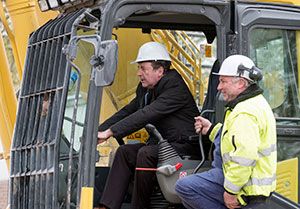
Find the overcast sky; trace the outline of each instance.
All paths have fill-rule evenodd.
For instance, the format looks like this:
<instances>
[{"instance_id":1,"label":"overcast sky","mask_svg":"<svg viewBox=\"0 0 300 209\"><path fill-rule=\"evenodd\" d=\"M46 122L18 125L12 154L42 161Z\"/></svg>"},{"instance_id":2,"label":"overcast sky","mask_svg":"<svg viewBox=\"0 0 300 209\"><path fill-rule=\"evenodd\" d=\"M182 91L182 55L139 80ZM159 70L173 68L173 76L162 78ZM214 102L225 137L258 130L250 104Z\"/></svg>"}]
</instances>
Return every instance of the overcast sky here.
<instances>
[{"instance_id":1,"label":"overcast sky","mask_svg":"<svg viewBox=\"0 0 300 209\"><path fill-rule=\"evenodd\" d=\"M8 180L8 171L5 160L0 160L0 180ZM0 142L0 153L3 152L2 145ZM0 141L1 143L1 139Z\"/></svg>"}]
</instances>

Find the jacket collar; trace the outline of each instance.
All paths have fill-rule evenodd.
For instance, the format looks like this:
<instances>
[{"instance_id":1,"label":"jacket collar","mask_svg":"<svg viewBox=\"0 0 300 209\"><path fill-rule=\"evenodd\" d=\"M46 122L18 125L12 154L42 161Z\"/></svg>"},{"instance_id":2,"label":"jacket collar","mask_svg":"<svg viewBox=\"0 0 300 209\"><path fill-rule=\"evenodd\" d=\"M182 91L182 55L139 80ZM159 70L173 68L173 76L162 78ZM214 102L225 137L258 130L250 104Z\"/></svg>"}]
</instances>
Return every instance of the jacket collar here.
<instances>
[{"instance_id":1,"label":"jacket collar","mask_svg":"<svg viewBox=\"0 0 300 209\"><path fill-rule=\"evenodd\" d=\"M253 83L244 91L240 94L233 100L229 102L224 106L230 108L228 109L233 109L237 104L248 99L256 96L263 93L263 89L262 89L255 83Z\"/></svg>"}]
</instances>

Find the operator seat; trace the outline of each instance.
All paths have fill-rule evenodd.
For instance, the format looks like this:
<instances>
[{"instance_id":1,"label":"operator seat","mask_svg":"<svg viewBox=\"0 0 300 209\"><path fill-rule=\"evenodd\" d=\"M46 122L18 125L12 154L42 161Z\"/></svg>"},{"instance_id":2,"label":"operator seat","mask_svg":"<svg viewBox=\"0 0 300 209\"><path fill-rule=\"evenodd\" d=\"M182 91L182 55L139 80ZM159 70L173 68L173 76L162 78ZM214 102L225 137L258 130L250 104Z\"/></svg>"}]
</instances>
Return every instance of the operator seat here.
<instances>
[{"instance_id":1,"label":"operator seat","mask_svg":"<svg viewBox=\"0 0 300 209\"><path fill-rule=\"evenodd\" d=\"M157 173L157 178L162 192L166 200L172 203L176 204L181 202L175 191L175 184L178 179L179 178L185 175L188 175L197 172L201 172L205 171L209 169L211 165L211 154L213 150L212 144L206 135L204 139L198 135L190 137L192 141L199 141L201 154L201 160L191 160L187 158L179 159L181 158L177 157L165 163L159 163L159 166L168 165L174 165L179 162L183 164L183 167L171 175L167 176L158 172ZM217 87L219 82L218 76L212 74L219 72L220 64L218 60L216 60L213 65L209 78L207 95L201 112L201 115L208 119L214 123L222 121L224 113L224 102L221 94L217 91ZM204 111L209 110L211 111Z\"/></svg>"}]
</instances>

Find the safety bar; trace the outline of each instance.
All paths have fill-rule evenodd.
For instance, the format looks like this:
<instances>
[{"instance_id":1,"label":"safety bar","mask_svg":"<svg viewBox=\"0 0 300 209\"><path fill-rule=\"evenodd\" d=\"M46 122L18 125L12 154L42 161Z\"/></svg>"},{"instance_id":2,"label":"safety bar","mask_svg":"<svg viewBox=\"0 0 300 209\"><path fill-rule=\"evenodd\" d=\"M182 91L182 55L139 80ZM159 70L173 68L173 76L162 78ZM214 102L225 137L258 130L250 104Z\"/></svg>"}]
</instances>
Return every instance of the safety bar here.
<instances>
[{"instance_id":1,"label":"safety bar","mask_svg":"<svg viewBox=\"0 0 300 209\"><path fill-rule=\"evenodd\" d=\"M202 166L205 160L204 150L203 147L202 139L202 135L200 132L199 137L199 143L201 155L201 160L197 167L194 169L193 174L197 173ZM215 113L215 110L211 110L207 109L209 110L205 110L201 112L200 116L202 116L207 113Z\"/></svg>"}]
</instances>

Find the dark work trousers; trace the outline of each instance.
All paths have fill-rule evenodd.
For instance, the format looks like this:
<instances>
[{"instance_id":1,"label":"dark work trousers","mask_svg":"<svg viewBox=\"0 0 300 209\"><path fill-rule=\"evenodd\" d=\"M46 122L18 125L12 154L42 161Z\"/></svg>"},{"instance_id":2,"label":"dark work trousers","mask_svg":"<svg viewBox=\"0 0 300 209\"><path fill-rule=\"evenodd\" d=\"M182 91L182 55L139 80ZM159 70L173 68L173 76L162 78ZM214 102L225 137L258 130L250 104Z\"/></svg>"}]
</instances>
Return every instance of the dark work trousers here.
<instances>
[{"instance_id":1,"label":"dark work trousers","mask_svg":"<svg viewBox=\"0 0 300 209\"><path fill-rule=\"evenodd\" d=\"M140 144L128 144L120 146L116 152L114 160L106 182L105 188L101 199L100 203L107 207L111 209L117 209L121 208L122 203L127 192L129 184L134 176L134 184L132 196L131 207L133 209L144 209L149 205L150 197L152 193L156 177L155 172L151 171L135 171L136 166L137 167L156 168L158 161L158 145L147 145L139 143Z\"/></svg>"},{"instance_id":2,"label":"dark work trousers","mask_svg":"<svg viewBox=\"0 0 300 209\"><path fill-rule=\"evenodd\" d=\"M224 176L222 168L222 160L220 147L221 135L221 128L217 134L214 141L215 148L213 153L214 159L212 163L212 167L210 170L200 173L198 173L181 178L176 182L175 190L181 199L184 206L188 209L226 209L223 197L225 191L223 186L224 180Z\"/></svg>"}]
</instances>

